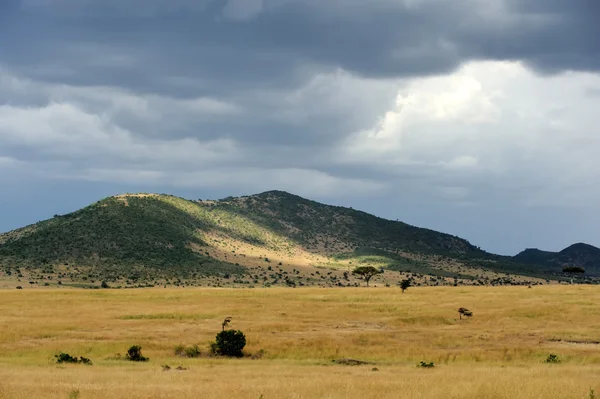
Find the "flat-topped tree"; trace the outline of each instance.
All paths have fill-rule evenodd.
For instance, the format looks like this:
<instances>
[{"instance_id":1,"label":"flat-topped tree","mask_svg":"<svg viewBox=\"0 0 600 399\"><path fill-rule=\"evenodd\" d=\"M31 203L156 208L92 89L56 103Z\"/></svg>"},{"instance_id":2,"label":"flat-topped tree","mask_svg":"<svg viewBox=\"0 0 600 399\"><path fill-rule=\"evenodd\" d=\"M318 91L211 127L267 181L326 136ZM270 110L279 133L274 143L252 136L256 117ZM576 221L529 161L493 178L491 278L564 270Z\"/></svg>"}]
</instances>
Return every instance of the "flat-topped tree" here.
<instances>
[{"instance_id":1,"label":"flat-topped tree","mask_svg":"<svg viewBox=\"0 0 600 399\"><path fill-rule=\"evenodd\" d=\"M358 267L353 270L352 274L358 275L359 276L366 281L367 287L369 286L369 282L372 277L378 274L379 274L383 273L378 269L372 266L361 266L363 267Z\"/></svg>"},{"instance_id":2,"label":"flat-topped tree","mask_svg":"<svg viewBox=\"0 0 600 399\"><path fill-rule=\"evenodd\" d=\"M565 266L562 271L565 273L572 274L583 274L585 273L585 269L581 267L573 266Z\"/></svg>"}]
</instances>

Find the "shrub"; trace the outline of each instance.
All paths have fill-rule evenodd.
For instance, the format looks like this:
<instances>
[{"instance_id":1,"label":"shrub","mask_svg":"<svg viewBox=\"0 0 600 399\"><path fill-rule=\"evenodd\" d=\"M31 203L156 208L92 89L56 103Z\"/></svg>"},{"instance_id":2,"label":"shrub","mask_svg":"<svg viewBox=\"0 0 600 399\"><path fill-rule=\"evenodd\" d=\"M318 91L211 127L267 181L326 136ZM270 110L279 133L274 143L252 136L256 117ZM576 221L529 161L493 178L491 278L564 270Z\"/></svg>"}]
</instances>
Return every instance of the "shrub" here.
<instances>
[{"instance_id":1,"label":"shrub","mask_svg":"<svg viewBox=\"0 0 600 399\"><path fill-rule=\"evenodd\" d=\"M201 353L198 345L191 345L193 346L185 347L181 346L181 350L178 346L175 350L180 349L179 353L177 353L181 356L183 356L191 358L196 358L200 357Z\"/></svg>"},{"instance_id":2,"label":"shrub","mask_svg":"<svg viewBox=\"0 0 600 399\"><path fill-rule=\"evenodd\" d=\"M174 350L174 354L179 356L183 356L185 355L185 351L186 347L182 344L178 344L180 345L175 346Z\"/></svg>"},{"instance_id":3,"label":"shrub","mask_svg":"<svg viewBox=\"0 0 600 399\"><path fill-rule=\"evenodd\" d=\"M560 358L556 355L555 354L551 354L546 358L545 363L557 364L561 362Z\"/></svg>"},{"instance_id":4,"label":"shrub","mask_svg":"<svg viewBox=\"0 0 600 399\"><path fill-rule=\"evenodd\" d=\"M198 345L194 345L189 347L188 346L185 350L185 354L188 355L186 356L192 358L196 358L200 356L201 353Z\"/></svg>"},{"instance_id":5,"label":"shrub","mask_svg":"<svg viewBox=\"0 0 600 399\"><path fill-rule=\"evenodd\" d=\"M467 317L472 317L473 313L466 308L462 307L458 309L459 317L461 320L463 315Z\"/></svg>"},{"instance_id":6,"label":"shrub","mask_svg":"<svg viewBox=\"0 0 600 399\"><path fill-rule=\"evenodd\" d=\"M77 358L70 355L66 353L62 353L62 352L57 355L55 355L56 360L57 358L57 363L77 363Z\"/></svg>"},{"instance_id":7,"label":"shrub","mask_svg":"<svg viewBox=\"0 0 600 399\"><path fill-rule=\"evenodd\" d=\"M435 366L433 362L429 362L429 363L422 361L421 361L418 366L418 367L423 368L434 368Z\"/></svg>"},{"instance_id":8,"label":"shrub","mask_svg":"<svg viewBox=\"0 0 600 399\"><path fill-rule=\"evenodd\" d=\"M224 356L237 357L242 357L243 355L242 351L246 344L246 338L243 332L238 330L223 330L216 335L216 341L211 344L211 351L216 354Z\"/></svg>"},{"instance_id":9,"label":"shrub","mask_svg":"<svg viewBox=\"0 0 600 399\"><path fill-rule=\"evenodd\" d=\"M142 362L149 361L149 358L147 358L143 356L141 351L142 347L138 345L133 345L128 349L127 354L126 356L128 360L133 361Z\"/></svg>"},{"instance_id":10,"label":"shrub","mask_svg":"<svg viewBox=\"0 0 600 399\"><path fill-rule=\"evenodd\" d=\"M92 361L88 358L81 356L79 359L79 363L87 365L92 365Z\"/></svg>"},{"instance_id":11,"label":"shrub","mask_svg":"<svg viewBox=\"0 0 600 399\"><path fill-rule=\"evenodd\" d=\"M92 365L92 361L88 358L82 356L78 358L62 352L57 355L55 355L56 361L59 364L65 363L78 364Z\"/></svg>"}]
</instances>

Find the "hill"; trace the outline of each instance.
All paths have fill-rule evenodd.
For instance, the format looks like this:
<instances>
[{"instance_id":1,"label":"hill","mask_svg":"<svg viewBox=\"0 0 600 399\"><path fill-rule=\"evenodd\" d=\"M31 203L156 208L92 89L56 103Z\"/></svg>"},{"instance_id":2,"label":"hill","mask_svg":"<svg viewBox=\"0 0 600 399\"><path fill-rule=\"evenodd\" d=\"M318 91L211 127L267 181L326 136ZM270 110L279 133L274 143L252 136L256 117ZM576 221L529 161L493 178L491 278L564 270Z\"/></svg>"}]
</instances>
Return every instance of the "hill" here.
<instances>
[{"instance_id":1,"label":"hill","mask_svg":"<svg viewBox=\"0 0 600 399\"><path fill-rule=\"evenodd\" d=\"M168 195L146 194L128 194L107 198L80 210L0 235L0 268L8 275L30 271L34 279L44 279L44 273L63 280L104 281L121 282L125 285L181 283L202 279L216 285L232 282L243 284L316 284L341 285L356 284L346 273L358 265L373 265L393 272L387 280L389 284L405 275L422 284L445 284L453 280L464 279L478 284L507 282L506 277L500 278L498 273L510 273L547 278L552 264L538 261L539 256L502 257L484 252L467 241L458 237L381 218L353 209L323 204L281 191L271 191L260 194L214 201L192 201ZM321 274L316 268L329 268L329 272ZM576 256L570 252L561 256ZM438 276L429 279L425 275Z\"/></svg>"},{"instance_id":2,"label":"hill","mask_svg":"<svg viewBox=\"0 0 600 399\"><path fill-rule=\"evenodd\" d=\"M528 248L520 253L513 257L514 260L520 262L527 264L544 264L553 257L555 253L547 251L543 251L535 248Z\"/></svg>"},{"instance_id":3,"label":"hill","mask_svg":"<svg viewBox=\"0 0 600 399\"><path fill-rule=\"evenodd\" d=\"M514 257L516 261L529 264L542 266L556 273L560 273L564 267L572 266L584 268L587 275L600 276L600 249L591 245L582 243L578 243L570 246L559 252L553 252L543 251L536 249L528 249L520 253Z\"/></svg>"}]
</instances>

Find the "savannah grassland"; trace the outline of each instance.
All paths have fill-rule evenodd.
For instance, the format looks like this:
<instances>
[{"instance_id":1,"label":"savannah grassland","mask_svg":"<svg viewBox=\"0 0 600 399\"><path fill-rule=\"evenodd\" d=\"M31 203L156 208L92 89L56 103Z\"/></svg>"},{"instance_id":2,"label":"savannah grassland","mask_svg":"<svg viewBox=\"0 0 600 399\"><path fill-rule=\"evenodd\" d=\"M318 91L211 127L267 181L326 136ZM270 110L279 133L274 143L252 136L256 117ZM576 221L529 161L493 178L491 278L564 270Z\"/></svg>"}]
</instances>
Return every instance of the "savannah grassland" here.
<instances>
[{"instance_id":1,"label":"savannah grassland","mask_svg":"<svg viewBox=\"0 0 600 399\"><path fill-rule=\"evenodd\" d=\"M74 289L0 290L0 398L250 398L254 399L309 398L511 398L591 398L591 388L600 395L600 296L600 290L594 286L552 285L528 287L414 287L403 293L397 288L278 288L262 289L172 288L85 290ZM263 349L266 355L260 359L182 358L173 354L175 345L198 343L204 352L226 316L233 316L232 328L244 330L248 341L245 352L252 355ZM140 344L150 360L147 364L116 360L115 353L124 354L132 344ZM95 365L55 365L53 356L60 351L91 358ZM345 367L331 361L342 358L361 359L375 364ZM459 320L456 310L463 305L474 312L473 319ZM561 364L543 363L551 352L563 359ZM432 370L415 367L421 361L436 363ZM162 371L163 364L171 364L171 371ZM187 367L187 371L174 371L177 366Z\"/></svg>"}]
</instances>

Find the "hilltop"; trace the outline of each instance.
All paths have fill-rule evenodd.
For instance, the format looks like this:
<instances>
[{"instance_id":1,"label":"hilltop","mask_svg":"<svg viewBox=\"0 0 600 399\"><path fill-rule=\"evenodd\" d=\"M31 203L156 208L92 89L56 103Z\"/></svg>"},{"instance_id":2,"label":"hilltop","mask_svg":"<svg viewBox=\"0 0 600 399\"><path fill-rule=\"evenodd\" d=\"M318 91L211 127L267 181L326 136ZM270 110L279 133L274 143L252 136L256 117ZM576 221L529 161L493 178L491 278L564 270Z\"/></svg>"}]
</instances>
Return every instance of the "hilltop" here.
<instances>
[{"instance_id":1,"label":"hilltop","mask_svg":"<svg viewBox=\"0 0 600 399\"><path fill-rule=\"evenodd\" d=\"M178 283L202 280L217 285L233 282L241 284L316 284L341 285L356 284L346 273L358 265L371 265L390 271L386 281L392 282L407 276L419 283L436 285L461 280L476 284L511 282L498 273L508 273L546 278L559 269L536 252L521 254L513 258L489 254L459 237L380 218L354 209L323 204L281 191L270 191L261 194L217 200L193 201L169 195L147 194L127 194L106 198L80 210L0 235L0 266L7 275L31 271L33 278L44 278L44 273L69 280L122 282L126 285ZM576 259L582 251L576 248L561 255ZM593 263L594 254L580 258ZM321 274L318 268L328 268L329 272Z\"/></svg>"}]
</instances>

